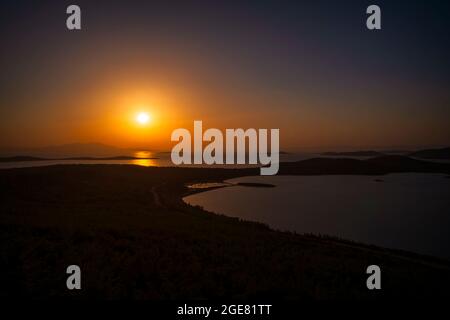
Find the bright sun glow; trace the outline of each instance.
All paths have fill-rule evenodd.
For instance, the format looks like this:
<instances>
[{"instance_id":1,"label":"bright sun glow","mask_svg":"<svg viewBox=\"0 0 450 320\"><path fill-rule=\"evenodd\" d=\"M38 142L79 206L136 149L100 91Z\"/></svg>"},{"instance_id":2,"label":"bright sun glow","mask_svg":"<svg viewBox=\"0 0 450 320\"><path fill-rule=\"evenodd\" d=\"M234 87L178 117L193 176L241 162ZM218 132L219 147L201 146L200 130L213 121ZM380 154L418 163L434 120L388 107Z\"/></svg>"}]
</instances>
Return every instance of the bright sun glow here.
<instances>
[{"instance_id":1,"label":"bright sun glow","mask_svg":"<svg viewBox=\"0 0 450 320\"><path fill-rule=\"evenodd\" d=\"M149 123L151 119L150 115L149 114L145 112L141 112L136 116L136 120L138 123L143 125Z\"/></svg>"}]
</instances>

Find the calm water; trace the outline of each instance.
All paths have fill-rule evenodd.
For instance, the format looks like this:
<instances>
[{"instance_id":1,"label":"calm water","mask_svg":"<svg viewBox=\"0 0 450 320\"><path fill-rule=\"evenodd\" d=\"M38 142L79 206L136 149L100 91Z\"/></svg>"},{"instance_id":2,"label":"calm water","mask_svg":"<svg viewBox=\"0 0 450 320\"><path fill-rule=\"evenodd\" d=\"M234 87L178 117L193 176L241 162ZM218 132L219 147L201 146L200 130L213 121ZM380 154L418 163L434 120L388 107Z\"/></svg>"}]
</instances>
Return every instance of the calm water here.
<instances>
[{"instance_id":1,"label":"calm water","mask_svg":"<svg viewBox=\"0 0 450 320\"><path fill-rule=\"evenodd\" d=\"M145 166L174 166L171 160L170 154L169 152L155 153L148 151L140 151L128 155L139 158L142 157L154 158L152 159L115 160L53 160L27 161L0 162L0 169L18 168L27 167L44 166L64 164L127 164ZM280 161L296 161L311 158L318 155L312 154L301 154L294 153L290 154L280 154ZM195 165L198 167L248 167L248 165L234 165ZM32 156L51 158L51 155L42 154L34 155L32 153ZM88 155L95 157L102 157L98 155ZM184 167L189 165L180 165ZM75 155L65 156L67 157L73 156ZM59 156L63 158L64 156Z\"/></svg>"},{"instance_id":2,"label":"calm water","mask_svg":"<svg viewBox=\"0 0 450 320\"><path fill-rule=\"evenodd\" d=\"M450 179L442 174L392 174L383 176L295 176L247 177L229 180L226 182L250 182L275 184L276 188L257 188L237 186L221 188L189 196L184 199L188 203L202 206L207 210L232 216L265 223L276 229L295 231L301 233L326 234L385 247L403 249L415 252L450 258Z\"/></svg>"}]
</instances>

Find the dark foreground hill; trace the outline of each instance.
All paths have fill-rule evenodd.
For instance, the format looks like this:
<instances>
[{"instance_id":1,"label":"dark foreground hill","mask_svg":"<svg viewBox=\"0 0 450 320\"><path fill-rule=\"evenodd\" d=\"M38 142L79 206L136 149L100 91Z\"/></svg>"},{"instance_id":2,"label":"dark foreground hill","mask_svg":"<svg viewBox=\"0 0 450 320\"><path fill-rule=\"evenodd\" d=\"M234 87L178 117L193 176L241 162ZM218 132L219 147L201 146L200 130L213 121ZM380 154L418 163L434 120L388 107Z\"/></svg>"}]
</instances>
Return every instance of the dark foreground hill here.
<instances>
[{"instance_id":1,"label":"dark foreground hill","mask_svg":"<svg viewBox=\"0 0 450 320\"><path fill-rule=\"evenodd\" d=\"M46 167L0 170L0 262L2 277L0 296L42 298L55 297L78 298L199 299L224 298L247 299L251 298L298 299L360 299L437 298L447 297L450 283L450 263L430 257L369 246L331 238L274 231L263 225L205 212L201 208L188 206L180 199L189 191L184 185L189 182L216 181L246 175L260 174L258 169L241 169L148 168L128 165L60 165ZM379 173L399 166L387 158L363 162L333 162L318 159L281 165L281 174L352 173L352 165L356 166L353 173ZM382 269L382 291L373 292L366 289L366 267L377 263ZM80 265L82 272L82 291L70 291L66 289L66 267L72 264ZM432 171L448 172L448 167L433 167L421 162L410 162L410 168ZM403 164L410 160L396 159Z\"/></svg>"}]
</instances>

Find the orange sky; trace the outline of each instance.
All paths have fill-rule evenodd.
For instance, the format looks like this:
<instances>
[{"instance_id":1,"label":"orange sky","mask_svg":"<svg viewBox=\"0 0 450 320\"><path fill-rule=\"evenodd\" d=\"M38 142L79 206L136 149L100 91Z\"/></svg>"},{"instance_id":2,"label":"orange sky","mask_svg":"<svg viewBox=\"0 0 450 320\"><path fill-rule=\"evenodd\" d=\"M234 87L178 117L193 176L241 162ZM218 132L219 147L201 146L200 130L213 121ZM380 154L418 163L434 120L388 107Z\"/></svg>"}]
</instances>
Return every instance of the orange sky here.
<instances>
[{"instance_id":1,"label":"orange sky","mask_svg":"<svg viewBox=\"0 0 450 320\"><path fill-rule=\"evenodd\" d=\"M3 36L0 82L0 147L33 147L73 143L99 142L116 146L168 151L172 145L170 138L172 130L182 127L191 129L194 120L202 120L205 128L279 128L281 150L323 149L446 145L450 141L449 116L448 65L440 39L418 33L408 28L386 31L369 36L364 29L354 26L352 20L336 21L320 8L267 8L225 7L220 10L214 7L190 8L174 12L170 6L150 6L143 2L134 6L110 5L104 7L102 3L83 2L83 7L89 14L86 28L78 32L68 32L57 18L60 8L49 4L30 13L17 8L17 13L4 21L1 30ZM148 126L139 126L134 117L141 111L149 112L154 119ZM353 15L353 8L346 8L345 15ZM291 14L306 15L301 19ZM41 26L30 29L30 25Z\"/></svg>"},{"instance_id":2,"label":"orange sky","mask_svg":"<svg viewBox=\"0 0 450 320\"><path fill-rule=\"evenodd\" d=\"M43 92L44 97L34 96L31 102L36 111L30 112L26 109L22 112L19 106L1 127L1 145L6 146L43 146L79 142L83 143L98 142L121 147L143 148L155 150L167 150L171 148L170 135L173 129L184 127L192 130L193 120L202 120L205 128L280 128L281 147L285 150L291 150L351 147L426 145L432 143L445 143L446 123L443 117L441 124L423 112L420 118L402 116L393 110L386 112L385 110L362 106L356 110L337 101L332 102L314 101L305 97L304 101L295 101L278 94L272 96L258 92L235 92L230 96L217 91L191 87L171 87L163 82L161 86L136 80L131 74L128 79L122 74L110 78L122 80L117 83L108 79L96 82L94 86L75 92L70 90L54 93ZM153 120L147 125L139 125L135 119L138 112L148 112ZM287 105L297 105L297 108L282 108ZM251 108L245 108L249 105L258 106Z\"/></svg>"}]
</instances>

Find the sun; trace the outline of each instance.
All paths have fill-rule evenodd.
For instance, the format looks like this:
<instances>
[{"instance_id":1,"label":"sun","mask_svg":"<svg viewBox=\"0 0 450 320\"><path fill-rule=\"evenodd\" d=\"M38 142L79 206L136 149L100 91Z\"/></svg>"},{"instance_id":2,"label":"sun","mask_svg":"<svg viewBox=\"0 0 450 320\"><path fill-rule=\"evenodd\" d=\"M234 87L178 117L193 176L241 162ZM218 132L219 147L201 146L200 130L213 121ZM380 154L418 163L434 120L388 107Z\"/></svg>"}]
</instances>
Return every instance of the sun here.
<instances>
[{"instance_id":1,"label":"sun","mask_svg":"<svg viewBox=\"0 0 450 320\"><path fill-rule=\"evenodd\" d=\"M148 124L151 120L151 117L149 113L145 112L141 112L137 114L136 118L136 122L137 122L142 125Z\"/></svg>"}]
</instances>

